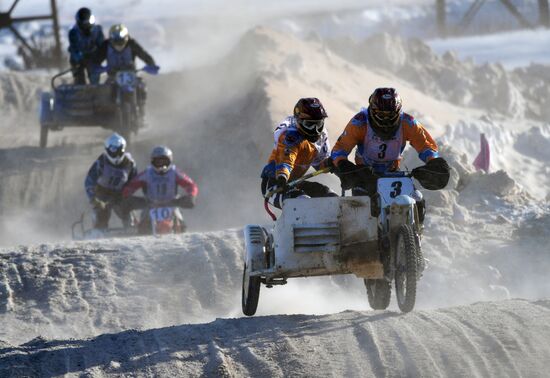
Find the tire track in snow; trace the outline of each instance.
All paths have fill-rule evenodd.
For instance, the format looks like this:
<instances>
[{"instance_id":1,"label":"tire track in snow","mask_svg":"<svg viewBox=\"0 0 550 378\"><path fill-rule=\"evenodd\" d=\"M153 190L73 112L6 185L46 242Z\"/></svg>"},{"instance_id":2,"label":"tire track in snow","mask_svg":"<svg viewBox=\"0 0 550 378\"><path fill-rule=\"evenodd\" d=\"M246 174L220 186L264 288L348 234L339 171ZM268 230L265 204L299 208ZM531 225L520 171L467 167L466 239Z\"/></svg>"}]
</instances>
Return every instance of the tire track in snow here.
<instances>
[{"instance_id":1,"label":"tire track in snow","mask_svg":"<svg viewBox=\"0 0 550 378\"><path fill-rule=\"evenodd\" d=\"M467 370L477 377L485 377L490 375L490 363L484 359L484 355L477 345L465 332L464 328L457 322L453 319L438 313L437 317L433 316L429 316L422 312L417 316L428 324L435 324L440 330L436 335L453 343L463 350L469 350L471 353L460 355L449 354L440 350L439 357L449 366L453 366L458 371L464 370L463 365L467 365ZM433 329L431 326L426 328Z\"/></svg>"},{"instance_id":2,"label":"tire track in snow","mask_svg":"<svg viewBox=\"0 0 550 378\"><path fill-rule=\"evenodd\" d=\"M363 325L355 325L353 328L353 334L356 340L357 345L364 351L368 359L370 368L373 375L377 377L382 376L386 376L388 372L387 369L387 364L379 348L380 343L378 341L373 329L369 323Z\"/></svg>"},{"instance_id":3,"label":"tire track in snow","mask_svg":"<svg viewBox=\"0 0 550 378\"><path fill-rule=\"evenodd\" d=\"M492 319L488 319L484 324L484 328L480 327L476 325L464 314L455 314L465 329L464 333L467 333L466 329L470 330L469 334L473 334L482 339L482 344L491 351L490 355L494 355L492 359L502 361L503 365L500 372L494 366L490 374L497 377L507 375L512 371L514 376L520 376L521 374L518 370L513 357L509 352L510 346L516 349L517 342L507 334L506 336L500 335L499 336L495 329L490 332L485 329L491 327ZM507 346L503 345L503 342L507 342ZM445 310L451 312L452 310Z\"/></svg>"},{"instance_id":4,"label":"tire track in snow","mask_svg":"<svg viewBox=\"0 0 550 378\"><path fill-rule=\"evenodd\" d=\"M419 332L418 327L413 328L410 324L411 323L403 321L401 329L402 333L406 333L408 337L403 337L408 350L413 351L415 356L421 356L424 360L429 362L428 369L424 368L420 375L427 370L430 371L430 375L443 377L444 375L438 366L432 354L432 352L427 343L420 337L421 333ZM416 317L415 312L405 315L411 317ZM417 322L415 318L415 326Z\"/></svg>"}]
</instances>

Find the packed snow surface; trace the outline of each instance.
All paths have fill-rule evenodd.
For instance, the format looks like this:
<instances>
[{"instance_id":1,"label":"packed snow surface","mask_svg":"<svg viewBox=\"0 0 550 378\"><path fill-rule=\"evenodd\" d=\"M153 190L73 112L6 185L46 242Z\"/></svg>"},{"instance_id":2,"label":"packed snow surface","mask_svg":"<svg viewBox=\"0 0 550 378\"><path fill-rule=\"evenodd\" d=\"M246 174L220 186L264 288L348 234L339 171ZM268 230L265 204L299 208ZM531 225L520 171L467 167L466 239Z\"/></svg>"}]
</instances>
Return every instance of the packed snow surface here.
<instances>
[{"instance_id":1,"label":"packed snow surface","mask_svg":"<svg viewBox=\"0 0 550 378\"><path fill-rule=\"evenodd\" d=\"M361 281L353 276L342 279L321 278L295 281L291 291L286 288L262 289L260 307L270 307L269 315L246 319L239 317L239 301L242 260L241 232L237 230L162 238L144 238L26 247L0 251L1 298L0 321L5 324L0 333L0 376L79 376L84 373L93 376L139 375L156 376L285 376L292 375L401 376L405 375L476 376L541 376L550 355L550 301L508 300L441 309L420 309L406 316L396 311L366 311L366 295ZM429 297L442 295L442 282L429 286L439 274L458 285L446 294L468 288L469 271L458 258L453 267L445 267L436 260L422 281L418 295L421 303ZM340 302L328 315L303 315L315 313L306 305L315 302ZM490 256L480 251L470 254L469 259L482 267ZM480 292L471 292L467 302L480 298ZM479 291L490 290L490 286L477 281ZM362 302L363 309L345 310ZM511 282L518 278L508 277L503 280Z\"/></svg>"},{"instance_id":2,"label":"packed snow surface","mask_svg":"<svg viewBox=\"0 0 550 378\"><path fill-rule=\"evenodd\" d=\"M342 376L353 377L376 376L394 377L409 376L466 376L471 377L544 376L550 351L547 340L550 335L550 301L529 302L518 299L495 303L479 303L468 306L429 311L418 311L405 315L392 312L366 312L350 311L329 315L282 315L244 319L219 319L207 325L181 325L141 331L131 330L103 335L93 338L50 341L38 338L17 347L4 344L0 352L0 374L7 376L142 376L208 376L217 377L254 376Z\"/></svg>"}]
</instances>

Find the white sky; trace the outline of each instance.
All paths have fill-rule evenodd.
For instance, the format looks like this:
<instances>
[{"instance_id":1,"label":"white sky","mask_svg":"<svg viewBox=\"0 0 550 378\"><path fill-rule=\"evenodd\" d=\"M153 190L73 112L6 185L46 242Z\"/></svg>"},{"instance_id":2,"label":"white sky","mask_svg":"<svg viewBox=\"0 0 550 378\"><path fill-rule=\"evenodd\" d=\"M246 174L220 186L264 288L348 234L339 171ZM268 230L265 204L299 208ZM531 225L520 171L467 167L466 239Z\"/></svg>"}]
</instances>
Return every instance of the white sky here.
<instances>
[{"instance_id":1,"label":"white sky","mask_svg":"<svg viewBox=\"0 0 550 378\"><path fill-rule=\"evenodd\" d=\"M497 62L503 63L506 67L511 68L528 65L533 62L550 64L550 55L548 51L550 47L550 30L541 30L520 31L505 33L483 36L443 39L428 41L428 43L436 52L441 53L450 50L455 51L460 58L472 57L476 63Z\"/></svg>"},{"instance_id":2,"label":"white sky","mask_svg":"<svg viewBox=\"0 0 550 378\"><path fill-rule=\"evenodd\" d=\"M127 17L151 16L162 17L201 13L223 14L240 13L274 13L297 12L314 13L321 10L340 9L352 6L367 6L381 4L374 0L279 0L275 1L257 0L165 0L118 0L114 1L104 0L81 1L75 0L58 0L58 5L62 17L71 18L75 11L82 6L90 6L98 16L124 12ZM41 13L49 11L49 0L20 0L16 13L29 13L34 12ZM383 6L394 4L420 4L433 2L430 0L390 0L384 2ZM10 5L13 0L0 0L0 7L4 12Z\"/></svg>"}]
</instances>

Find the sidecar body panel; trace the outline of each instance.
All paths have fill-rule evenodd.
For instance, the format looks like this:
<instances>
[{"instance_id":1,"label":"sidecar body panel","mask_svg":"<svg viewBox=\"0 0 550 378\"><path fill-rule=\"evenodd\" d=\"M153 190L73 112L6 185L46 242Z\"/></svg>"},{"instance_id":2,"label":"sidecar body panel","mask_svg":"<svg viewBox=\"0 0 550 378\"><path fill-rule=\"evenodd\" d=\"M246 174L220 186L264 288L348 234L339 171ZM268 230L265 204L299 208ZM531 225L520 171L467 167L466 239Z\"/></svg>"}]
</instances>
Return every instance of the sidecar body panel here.
<instances>
[{"instance_id":1,"label":"sidecar body panel","mask_svg":"<svg viewBox=\"0 0 550 378\"><path fill-rule=\"evenodd\" d=\"M377 277L382 275L382 268L379 260L377 218L371 217L369 197L329 197L331 198L291 199L285 201L282 214L276 223L273 233L275 257L275 265L272 269L274 277L293 277L352 273L362 276L369 273Z\"/></svg>"}]
</instances>

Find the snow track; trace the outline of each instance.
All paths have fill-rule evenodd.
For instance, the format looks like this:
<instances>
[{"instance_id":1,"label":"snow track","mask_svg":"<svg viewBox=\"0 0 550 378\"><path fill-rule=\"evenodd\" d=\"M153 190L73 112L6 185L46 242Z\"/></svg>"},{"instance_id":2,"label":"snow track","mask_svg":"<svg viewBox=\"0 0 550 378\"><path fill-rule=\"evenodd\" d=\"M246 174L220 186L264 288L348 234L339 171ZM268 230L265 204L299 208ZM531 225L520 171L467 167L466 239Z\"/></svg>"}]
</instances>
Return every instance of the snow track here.
<instances>
[{"instance_id":1,"label":"snow track","mask_svg":"<svg viewBox=\"0 0 550 378\"><path fill-rule=\"evenodd\" d=\"M467 376L471 377L542 376L550 353L550 346L545 342L550 335L550 301L531 302L518 300L500 302L475 304L471 306L429 311L420 311L404 315L392 312L364 312L350 311L324 316L288 315L242 319L219 319L209 324L183 325L143 331L129 330L88 339L51 341L36 339L19 347L3 346L0 350L0 376L78 376L83 373L92 376L117 376L127 374L153 376L398 376Z\"/></svg>"},{"instance_id":2,"label":"snow track","mask_svg":"<svg viewBox=\"0 0 550 378\"><path fill-rule=\"evenodd\" d=\"M445 376L498 377L507 376L541 376L550 355L550 301L505 300L437 310L420 310L407 314L391 311L346 311L329 315L276 315L231 319L240 316L240 297L243 247L240 229L221 232L197 233L161 238L134 238L27 247L0 250L0 323L8 325L0 330L0 376L109 376L132 375L160 376ZM359 279L350 276L340 281L328 278L301 280L289 283L306 304L320 295L303 282L311 282L332 302L345 292L346 300L366 303L366 295ZM285 288L262 290L260 308L272 306L276 311L293 312L295 305L283 296ZM421 290L419 297L429 299L430 291L438 295L444 290L428 270L425 278L430 290ZM436 265L432 271L446 271L451 282L464 275Z\"/></svg>"}]
</instances>

